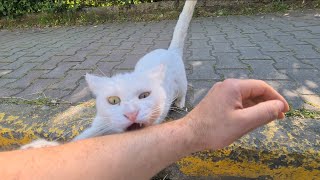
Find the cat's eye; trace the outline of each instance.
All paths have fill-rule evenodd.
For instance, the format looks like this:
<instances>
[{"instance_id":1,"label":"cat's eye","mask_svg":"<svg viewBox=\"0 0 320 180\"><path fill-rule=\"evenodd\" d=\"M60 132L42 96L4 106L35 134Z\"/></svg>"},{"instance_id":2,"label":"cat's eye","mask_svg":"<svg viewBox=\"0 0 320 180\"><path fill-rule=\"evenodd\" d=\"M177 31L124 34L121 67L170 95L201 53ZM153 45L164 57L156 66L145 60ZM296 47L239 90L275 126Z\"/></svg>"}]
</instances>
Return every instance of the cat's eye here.
<instances>
[{"instance_id":1,"label":"cat's eye","mask_svg":"<svg viewBox=\"0 0 320 180\"><path fill-rule=\"evenodd\" d=\"M110 96L112 97L108 97L108 102L112 105L120 104L121 101L119 97L117 96Z\"/></svg>"},{"instance_id":2,"label":"cat's eye","mask_svg":"<svg viewBox=\"0 0 320 180\"><path fill-rule=\"evenodd\" d=\"M143 99L149 96L151 92L144 92L139 95L139 99Z\"/></svg>"}]
</instances>

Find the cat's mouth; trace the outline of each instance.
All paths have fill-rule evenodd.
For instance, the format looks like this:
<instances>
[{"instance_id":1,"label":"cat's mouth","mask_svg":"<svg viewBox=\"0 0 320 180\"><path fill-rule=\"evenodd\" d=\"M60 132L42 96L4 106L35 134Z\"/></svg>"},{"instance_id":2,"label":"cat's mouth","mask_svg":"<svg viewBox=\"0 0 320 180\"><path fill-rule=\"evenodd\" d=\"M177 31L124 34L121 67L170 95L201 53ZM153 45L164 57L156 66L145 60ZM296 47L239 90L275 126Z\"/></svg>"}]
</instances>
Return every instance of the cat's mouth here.
<instances>
[{"instance_id":1,"label":"cat's mouth","mask_svg":"<svg viewBox=\"0 0 320 180\"><path fill-rule=\"evenodd\" d=\"M145 127L145 125L141 123L133 123L133 124L129 126L126 130L127 131L129 131L141 129Z\"/></svg>"}]
</instances>

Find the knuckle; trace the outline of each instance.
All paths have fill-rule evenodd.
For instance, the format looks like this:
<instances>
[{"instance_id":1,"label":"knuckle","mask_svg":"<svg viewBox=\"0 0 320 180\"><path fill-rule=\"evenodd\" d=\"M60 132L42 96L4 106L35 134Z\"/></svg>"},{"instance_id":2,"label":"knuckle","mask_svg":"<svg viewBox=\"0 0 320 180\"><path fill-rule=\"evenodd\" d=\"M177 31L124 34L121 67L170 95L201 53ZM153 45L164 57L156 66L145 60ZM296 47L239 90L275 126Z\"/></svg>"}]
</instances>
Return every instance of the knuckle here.
<instances>
[{"instance_id":1,"label":"knuckle","mask_svg":"<svg viewBox=\"0 0 320 180\"><path fill-rule=\"evenodd\" d=\"M239 88L239 80L233 79L227 79L223 81L222 86L225 88L227 88L231 90L235 90Z\"/></svg>"}]
</instances>

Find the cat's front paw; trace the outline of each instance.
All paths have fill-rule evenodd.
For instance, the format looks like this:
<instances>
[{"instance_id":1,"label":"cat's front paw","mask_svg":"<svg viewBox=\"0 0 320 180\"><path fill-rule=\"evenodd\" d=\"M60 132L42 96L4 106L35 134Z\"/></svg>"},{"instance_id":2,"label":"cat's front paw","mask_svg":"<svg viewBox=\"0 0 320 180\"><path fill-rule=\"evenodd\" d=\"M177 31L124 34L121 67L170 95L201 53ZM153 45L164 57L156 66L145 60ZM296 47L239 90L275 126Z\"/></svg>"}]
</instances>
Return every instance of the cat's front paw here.
<instances>
[{"instance_id":1,"label":"cat's front paw","mask_svg":"<svg viewBox=\"0 0 320 180\"><path fill-rule=\"evenodd\" d=\"M61 145L57 142L53 141L48 141L44 139L40 139L36 140L31 142L31 143L24 145L20 147L21 150L26 149L40 148L54 146Z\"/></svg>"}]
</instances>

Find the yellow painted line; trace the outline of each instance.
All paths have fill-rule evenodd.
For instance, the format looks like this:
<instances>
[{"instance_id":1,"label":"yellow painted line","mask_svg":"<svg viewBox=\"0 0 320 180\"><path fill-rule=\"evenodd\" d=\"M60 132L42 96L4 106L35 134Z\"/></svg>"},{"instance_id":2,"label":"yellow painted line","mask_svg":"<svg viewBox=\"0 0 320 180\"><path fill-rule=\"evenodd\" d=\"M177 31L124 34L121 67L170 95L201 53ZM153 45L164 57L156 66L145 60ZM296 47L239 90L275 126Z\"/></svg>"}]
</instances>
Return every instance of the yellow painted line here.
<instances>
[{"instance_id":1,"label":"yellow painted line","mask_svg":"<svg viewBox=\"0 0 320 180\"><path fill-rule=\"evenodd\" d=\"M243 159L242 162L230 160L231 159L222 159L218 161L213 162L212 159L204 159L197 156L191 156L184 158L177 163L181 172L189 176L230 176L252 178L257 178L263 176L267 176L273 179L284 180L292 180L313 179L320 179L320 169L313 169L309 170L303 167L304 166L298 167L289 166L285 167L271 168L266 164L259 161L256 162Z\"/></svg>"},{"instance_id":2,"label":"yellow painted line","mask_svg":"<svg viewBox=\"0 0 320 180\"><path fill-rule=\"evenodd\" d=\"M64 111L60 112L54 113L46 119L41 119L47 114L40 114L34 113L30 116L27 114L10 114L7 112L0 112L0 149L8 150L16 148L31 141L39 138L39 135L49 140L56 140L64 142L69 140L77 135L82 131L83 131L84 127L91 123L95 115L95 101L89 101L77 105L68 107Z\"/></svg>"},{"instance_id":3,"label":"yellow painted line","mask_svg":"<svg viewBox=\"0 0 320 180\"><path fill-rule=\"evenodd\" d=\"M241 142L225 149L213 152L208 151L194 154L177 162L180 171L186 175L191 176L229 176L255 178L266 176L275 179L306 179L320 179L320 153L312 148L306 149L306 147L312 147L312 143L305 139L301 139L297 142L295 135L305 131L309 127L306 121L289 121L294 128L290 130L286 130L277 122L273 122L264 127L264 129L258 132L262 139L257 139L253 136L247 135L241 139ZM6 112L0 112L0 148L7 150L18 147L31 141L38 138L38 134L49 140L55 140L51 138L62 138L58 140L66 141L77 135L89 124L95 115L94 102L90 101L76 106L67 107L63 112L58 112L45 120L40 119L44 115L38 114L33 114L32 117L21 117L24 115L10 114ZM293 148L304 154L294 154L287 148ZM279 163L276 159L284 157L286 158ZM259 140L261 144L255 144L253 140ZM301 164L295 166L297 159ZM276 144L279 142L283 144Z\"/></svg>"}]
</instances>

